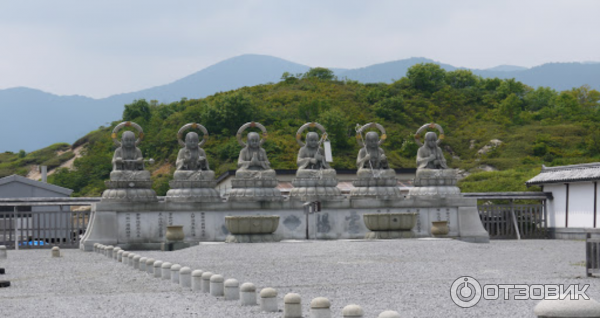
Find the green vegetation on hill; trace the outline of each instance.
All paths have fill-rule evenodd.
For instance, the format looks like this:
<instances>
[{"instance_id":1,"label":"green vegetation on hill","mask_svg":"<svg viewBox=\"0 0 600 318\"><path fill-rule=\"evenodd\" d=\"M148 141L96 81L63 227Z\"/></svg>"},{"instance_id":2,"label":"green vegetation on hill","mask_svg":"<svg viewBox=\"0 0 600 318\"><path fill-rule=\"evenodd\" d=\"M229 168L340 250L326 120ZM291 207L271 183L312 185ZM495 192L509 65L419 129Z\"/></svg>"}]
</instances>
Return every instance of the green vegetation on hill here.
<instances>
[{"instance_id":1,"label":"green vegetation on hill","mask_svg":"<svg viewBox=\"0 0 600 318\"><path fill-rule=\"evenodd\" d=\"M71 146L66 143L58 143L47 147L27 154L23 149L18 153L14 153L10 152L0 153L0 177L8 176L13 174L26 175L30 169L29 167L33 165L44 166L48 166L48 169L53 169L61 165L62 163L71 159L75 156L71 150L70 152Z\"/></svg>"},{"instance_id":2,"label":"green vegetation on hill","mask_svg":"<svg viewBox=\"0 0 600 318\"><path fill-rule=\"evenodd\" d=\"M335 168L354 168L358 149L354 130L357 123L380 122L386 129L389 137L383 145L393 168L415 167L416 145L412 134L424 123L435 122L445 128L446 136L443 146L450 167L464 169L471 174L458 184L465 192L504 191L527 191L524 182L539 172L541 165L559 165L597 161L600 157L600 93L585 86L561 92L542 87L534 89L514 80L484 79L467 70L445 71L435 64L417 64L409 69L407 76L391 84L363 84L349 80L338 80L328 69L316 68L304 74L284 74L280 83L250 87L217 94L201 99L162 104L138 100L124 107L123 120L135 121L143 127L146 137L140 147L145 156L156 160L156 164L148 169L153 170L154 186L160 196L167 192L179 146L175 137L179 128L190 121L206 125L211 137L204 147L212 168L219 174L235 167L240 147L235 138L236 131L245 121L261 122L269 131L268 140L264 146L275 169L294 169L298 147L294 137L298 128L307 121L317 121L326 127L333 146ZM75 196L100 195L109 176L114 147L109 132L118 122L90 133L73 145L87 144L83 157L76 160L72 171L62 169L51 177L50 182L75 190ZM493 139L499 139L503 144L482 155L476 153ZM500 171L481 171L481 167L491 167Z\"/></svg>"}]
</instances>

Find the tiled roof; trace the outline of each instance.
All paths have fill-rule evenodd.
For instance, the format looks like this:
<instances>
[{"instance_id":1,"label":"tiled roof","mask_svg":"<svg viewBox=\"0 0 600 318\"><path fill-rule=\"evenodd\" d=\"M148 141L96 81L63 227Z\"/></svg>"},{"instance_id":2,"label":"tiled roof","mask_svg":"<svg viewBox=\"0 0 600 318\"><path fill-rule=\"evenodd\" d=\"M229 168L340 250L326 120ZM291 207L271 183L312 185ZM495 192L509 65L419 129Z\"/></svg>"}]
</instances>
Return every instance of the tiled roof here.
<instances>
[{"instance_id":1,"label":"tiled roof","mask_svg":"<svg viewBox=\"0 0 600 318\"><path fill-rule=\"evenodd\" d=\"M552 183L575 182L600 180L600 163L591 163L587 164L582 164L565 166L549 167L542 165L542 170L538 175L526 182L527 186L541 184Z\"/></svg>"}]
</instances>

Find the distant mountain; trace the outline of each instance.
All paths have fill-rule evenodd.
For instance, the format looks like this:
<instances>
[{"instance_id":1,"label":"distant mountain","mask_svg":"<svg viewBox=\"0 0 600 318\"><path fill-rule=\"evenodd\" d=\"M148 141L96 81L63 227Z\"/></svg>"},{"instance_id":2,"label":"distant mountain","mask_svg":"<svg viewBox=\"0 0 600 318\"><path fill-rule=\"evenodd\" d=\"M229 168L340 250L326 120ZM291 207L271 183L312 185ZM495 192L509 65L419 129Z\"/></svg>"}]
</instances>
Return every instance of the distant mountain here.
<instances>
[{"instance_id":1,"label":"distant mountain","mask_svg":"<svg viewBox=\"0 0 600 318\"><path fill-rule=\"evenodd\" d=\"M101 99L94 99L82 96L60 96L28 88L15 88L0 90L0 109L3 115L0 119L0 151L11 151L16 152L22 149L29 151L42 148L57 142L73 142L80 137L104 124L121 118L124 105L141 98L167 103L179 100L184 97L189 99L202 98L217 92L279 81L282 74L287 71L293 74L306 72L310 67L270 56L248 54L228 59L199 71L172 83L135 92L120 94ZM505 65L483 70L473 70L474 73L483 77L514 78L530 86L548 86L558 90L565 90L587 84L600 91L600 63L588 62L586 63L551 63L528 69L524 67ZM408 68L419 63L436 63L449 72L459 68L424 58L411 58L354 69L332 69L340 79L346 78L366 83L377 82L389 83L404 77Z\"/></svg>"}]
</instances>

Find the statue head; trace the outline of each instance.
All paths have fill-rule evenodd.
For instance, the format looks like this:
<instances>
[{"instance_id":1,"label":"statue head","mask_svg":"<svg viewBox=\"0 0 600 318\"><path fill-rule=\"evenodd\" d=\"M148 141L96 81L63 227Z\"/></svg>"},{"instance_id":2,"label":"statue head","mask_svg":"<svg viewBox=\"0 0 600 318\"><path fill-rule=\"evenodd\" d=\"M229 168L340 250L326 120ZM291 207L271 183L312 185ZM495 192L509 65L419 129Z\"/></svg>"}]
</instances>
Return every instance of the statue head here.
<instances>
[{"instance_id":1,"label":"statue head","mask_svg":"<svg viewBox=\"0 0 600 318\"><path fill-rule=\"evenodd\" d=\"M193 149L198 148L199 138L197 133L195 132L190 132L186 135L185 140L185 148L189 149Z\"/></svg>"},{"instance_id":2,"label":"statue head","mask_svg":"<svg viewBox=\"0 0 600 318\"><path fill-rule=\"evenodd\" d=\"M315 132L308 132L306 136L306 144L308 148L312 148L315 149L319 147L319 135Z\"/></svg>"},{"instance_id":3,"label":"statue head","mask_svg":"<svg viewBox=\"0 0 600 318\"><path fill-rule=\"evenodd\" d=\"M378 146L379 138L379 134L378 136L377 132L372 131L367 133L365 138L366 140L366 144L368 148L377 148Z\"/></svg>"},{"instance_id":4,"label":"statue head","mask_svg":"<svg viewBox=\"0 0 600 318\"><path fill-rule=\"evenodd\" d=\"M122 147L127 149L134 148L135 146L135 144L136 138L134 133L130 131L125 131L122 135L122 139L121 144L122 142Z\"/></svg>"},{"instance_id":5,"label":"statue head","mask_svg":"<svg viewBox=\"0 0 600 318\"><path fill-rule=\"evenodd\" d=\"M437 134L434 132L427 132L425 135L425 145L430 148L433 149L437 147Z\"/></svg>"},{"instance_id":6,"label":"statue head","mask_svg":"<svg viewBox=\"0 0 600 318\"><path fill-rule=\"evenodd\" d=\"M259 148L260 144L260 136L258 133L254 132L250 132L247 136L247 146L254 149Z\"/></svg>"}]
</instances>

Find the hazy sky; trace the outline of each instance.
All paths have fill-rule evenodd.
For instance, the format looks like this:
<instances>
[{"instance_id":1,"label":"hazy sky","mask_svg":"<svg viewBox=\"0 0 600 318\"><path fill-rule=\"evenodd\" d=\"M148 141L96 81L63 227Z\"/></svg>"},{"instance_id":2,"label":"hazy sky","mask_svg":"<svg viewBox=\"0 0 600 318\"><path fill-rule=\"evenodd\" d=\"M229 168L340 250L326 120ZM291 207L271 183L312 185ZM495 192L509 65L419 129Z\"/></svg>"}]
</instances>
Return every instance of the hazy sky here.
<instances>
[{"instance_id":1,"label":"hazy sky","mask_svg":"<svg viewBox=\"0 0 600 318\"><path fill-rule=\"evenodd\" d=\"M425 57L456 66L486 68L504 64L534 66L549 62L600 61L600 1L508 0L482 1L381 1L331 1L317 0L289 1L283 0L232 1L224 0L198 1L103 0L99 1L65 0L0 0L0 89L18 86L26 86L61 95L79 94L98 98L120 93L134 91L171 82L228 58L248 53L271 55L310 66L353 68L413 57Z\"/></svg>"}]
</instances>

